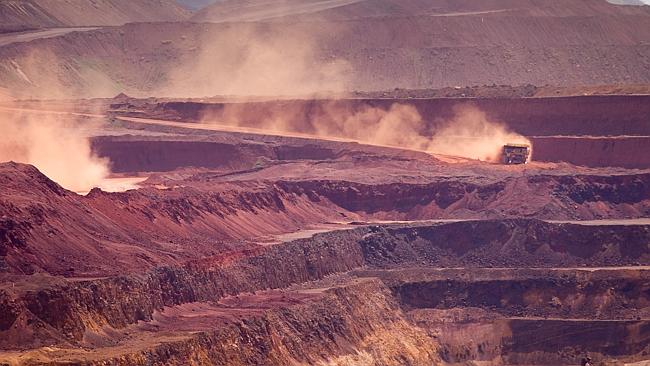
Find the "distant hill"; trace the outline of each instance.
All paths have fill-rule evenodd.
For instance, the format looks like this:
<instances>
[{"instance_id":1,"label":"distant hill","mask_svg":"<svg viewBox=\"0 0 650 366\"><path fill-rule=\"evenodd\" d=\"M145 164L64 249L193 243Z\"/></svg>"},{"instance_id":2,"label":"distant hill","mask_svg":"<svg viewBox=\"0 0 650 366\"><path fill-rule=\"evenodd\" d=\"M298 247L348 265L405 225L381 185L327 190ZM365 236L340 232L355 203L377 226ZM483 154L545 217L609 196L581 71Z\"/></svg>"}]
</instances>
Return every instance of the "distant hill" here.
<instances>
[{"instance_id":1,"label":"distant hill","mask_svg":"<svg viewBox=\"0 0 650 366\"><path fill-rule=\"evenodd\" d=\"M579 17L601 15L609 15L638 14L636 7L619 6L613 5L614 1L621 3L635 3L640 0L614 0L609 3L604 0L546 0L542 1L526 0L401 0L288 0L277 2L262 0L221 0L198 11L192 19L196 21L215 22L276 20L283 18L306 20L344 20L383 17L432 16L482 15L525 16L572 16Z\"/></svg>"},{"instance_id":2,"label":"distant hill","mask_svg":"<svg viewBox=\"0 0 650 366\"><path fill-rule=\"evenodd\" d=\"M0 32L4 32L53 27L120 25L131 22L154 21L176 21L185 19L190 15L189 11L177 4L172 0L27 0L0 0Z\"/></svg>"},{"instance_id":3,"label":"distant hill","mask_svg":"<svg viewBox=\"0 0 650 366\"><path fill-rule=\"evenodd\" d=\"M523 85L565 87L650 85L650 7L613 5L603 0L287 0L279 2L266 0L222 0L195 13L190 22L151 22L80 32L0 46L0 87L18 97L114 96L121 91L134 96L158 95L207 96L228 94L245 95L295 95L318 91L357 91L370 92L400 89L429 89L500 85L513 86Z\"/></svg>"}]
</instances>

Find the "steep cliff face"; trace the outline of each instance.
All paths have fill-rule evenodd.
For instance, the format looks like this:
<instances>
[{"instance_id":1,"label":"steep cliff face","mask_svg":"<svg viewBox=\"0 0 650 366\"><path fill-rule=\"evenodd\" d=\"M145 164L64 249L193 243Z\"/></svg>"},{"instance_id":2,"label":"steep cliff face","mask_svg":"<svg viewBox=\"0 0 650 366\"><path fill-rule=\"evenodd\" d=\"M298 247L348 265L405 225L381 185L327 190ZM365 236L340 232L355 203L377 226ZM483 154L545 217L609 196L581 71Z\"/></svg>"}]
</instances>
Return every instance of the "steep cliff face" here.
<instances>
[{"instance_id":1,"label":"steep cliff face","mask_svg":"<svg viewBox=\"0 0 650 366\"><path fill-rule=\"evenodd\" d=\"M285 126L296 132L313 133L317 130L313 123L334 111L347 115L354 115L368 108L379 108L387 111L394 103L410 105L416 108L429 129L437 128L453 117L455 108L459 105L470 104L479 108L492 120L502 122L512 130L527 136L615 136L619 135L642 136L650 135L650 128L647 123L650 97L646 95L638 95L580 96L569 97L493 98L358 98L256 101L248 101L240 103L185 101L181 102L137 100L139 105L133 111L146 111L146 115L173 120L198 121L207 116L217 116L227 111L236 111L245 126L259 127L263 120L259 116L269 116L280 115L285 119ZM112 109L123 108L127 111L127 103L116 102Z\"/></svg>"},{"instance_id":2,"label":"steep cliff face","mask_svg":"<svg viewBox=\"0 0 650 366\"><path fill-rule=\"evenodd\" d=\"M596 363L613 364L645 360L649 351L650 329L648 325L648 270L624 269L484 269L479 270L421 269L370 271L368 275L377 275L391 288L413 322L430 333L438 336L441 358L448 363L483 362L490 364L539 365L576 365L584 355L590 355Z\"/></svg>"},{"instance_id":3,"label":"steep cliff face","mask_svg":"<svg viewBox=\"0 0 650 366\"><path fill-rule=\"evenodd\" d=\"M149 138L128 136L124 137L95 137L92 141L93 151L99 156L109 159L112 163L111 168L114 173L164 172L186 167L206 168L223 171L257 169L263 167L261 163L270 161L311 160L323 160L336 159L346 153L344 147L328 144L283 145L266 143L258 136L259 141L251 141L253 137L226 139L214 141L215 137L198 140L190 138Z\"/></svg>"},{"instance_id":4,"label":"steep cliff face","mask_svg":"<svg viewBox=\"0 0 650 366\"><path fill-rule=\"evenodd\" d=\"M182 266L162 267L140 274L91 279L65 279L40 275L6 277L0 290L0 346L0 359L19 364L77 362L96 365L165 364L308 364L432 365L442 356L449 362L507 355L524 360L549 360L548 351L524 342L512 345L507 339L509 332L527 333L535 326L507 319L553 317L568 321L577 317L587 328L603 331L587 322L597 319L611 321L607 329L632 336L624 346L593 344L606 357L635 356L643 352L644 324L649 308L647 271L628 269L452 269L461 266L519 266L518 258L542 265L569 267L592 261L601 266L627 265L633 257L646 265L649 241L647 227L640 226L624 232L621 227L600 227L545 223L533 220L506 220L389 227L368 226L319 234L309 238L189 262ZM466 328L455 323L459 315L494 331L491 352L474 350L475 345L454 343L450 337ZM554 334L575 324L540 322L544 334ZM431 311L453 311L459 311L448 324ZM447 337L439 337L440 322L451 328ZM472 319L473 308L486 312L482 318ZM37 347L52 346L58 351L41 353ZM503 261L495 261L494 253L506 254ZM568 339L557 344L572 344ZM37 349L19 353L19 349Z\"/></svg>"},{"instance_id":5,"label":"steep cliff face","mask_svg":"<svg viewBox=\"0 0 650 366\"><path fill-rule=\"evenodd\" d=\"M382 229L363 238L361 245L366 262L381 267L402 266L407 263L440 267L514 268L541 267L621 266L646 265L650 264L650 254L647 247L650 242L650 229L646 226L614 226L594 227L572 224L554 224L536 220L490 220L453 223L421 227Z\"/></svg>"},{"instance_id":6,"label":"steep cliff face","mask_svg":"<svg viewBox=\"0 0 650 366\"><path fill-rule=\"evenodd\" d=\"M210 334L205 334L177 349L164 346L149 354L123 356L128 362L117 361L113 364L136 365L159 362L172 365L181 365L192 359L199 365L247 365L256 364L275 365L300 364L349 364L356 361L360 364L386 365L425 364L435 365L439 363L436 342L425 334L408 323L384 286L374 280L326 291L321 299L310 304L290 307L267 312L260 318L242 321Z\"/></svg>"},{"instance_id":7,"label":"steep cliff face","mask_svg":"<svg viewBox=\"0 0 650 366\"><path fill-rule=\"evenodd\" d=\"M357 243L364 230L352 230L335 234L324 234L317 237L274 246L267 249L249 252L225 261L221 258L205 259L179 267L158 268L145 275L114 277L104 279L75 281L65 285L49 287L16 295L11 289L4 289L4 308L11 309L4 323L13 323L20 312L36 317L60 332L71 341L81 341L85 332L90 329L99 329L106 325L119 328L143 320L151 320L154 312L164 307L199 301L215 301L227 295L266 289L287 287L292 284L320 279L330 274L342 272L361 266L363 262Z\"/></svg>"},{"instance_id":8,"label":"steep cliff face","mask_svg":"<svg viewBox=\"0 0 650 366\"><path fill-rule=\"evenodd\" d=\"M109 346L86 350L72 349L49 355L34 353L22 354L17 360L31 364L77 362L84 365L145 365L154 364L177 365L240 365L263 364L268 365L313 364L332 365L336 364L411 365L434 365L440 363L435 340L409 323L386 287L377 280L364 280L345 286L326 290L320 289L300 295L263 293L227 299L218 306L196 303L193 308L212 309L213 313L203 313L201 321L209 330L192 329L190 324L198 324L191 314L182 314L182 308L169 307L155 314L157 327L165 328L176 322L184 322L186 330L180 329L170 330L141 341L141 333L148 330L132 326L120 331L129 336ZM251 302L253 296L266 296L258 305ZM220 326L209 325L218 319Z\"/></svg>"},{"instance_id":9,"label":"steep cliff face","mask_svg":"<svg viewBox=\"0 0 650 366\"><path fill-rule=\"evenodd\" d=\"M344 181L321 180L317 181L277 182L286 191L307 196L314 200L323 197L348 211L364 213L374 218L411 220L418 219L445 218L524 217L532 217L544 219L595 219L601 217L616 217L622 214L637 217L648 216L650 174L634 174L627 176L570 176L536 175L517 177L507 177L496 181L479 183L474 180L458 180L440 179L436 182L421 184L394 183L388 184L368 184Z\"/></svg>"},{"instance_id":10,"label":"steep cliff face","mask_svg":"<svg viewBox=\"0 0 650 366\"><path fill-rule=\"evenodd\" d=\"M646 360L648 350L647 341L650 334L647 330L648 321L628 320L619 321L578 319L556 319L522 318L496 319L489 315L492 319L465 317L465 311L449 310L418 309L407 313L421 328L428 329L431 334L436 334L440 343L440 354L443 361L450 363L483 362L490 364L533 365L577 365L587 353L598 363L609 364L618 364L612 358L637 355L636 360ZM460 316L463 320L455 322L451 320L455 316ZM620 343L620 339L626 339L625 345ZM631 364L635 363L634 359L628 359ZM479 312L470 310L469 314ZM466 342L469 337L473 342ZM624 364L628 361L618 361Z\"/></svg>"},{"instance_id":11,"label":"steep cliff face","mask_svg":"<svg viewBox=\"0 0 650 366\"><path fill-rule=\"evenodd\" d=\"M282 116L283 127L289 131L305 133L315 133L319 131L317 124L332 115L352 116L370 108L389 110L393 104L409 105L417 109L422 118L427 132L434 131L453 117L455 108L461 105L472 105L485 112L489 119L505 124L508 128L530 138L534 147L533 160L545 162L561 162L594 167L611 166L631 168L650 168L648 136L650 132L647 116L650 112L650 99L647 95L619 96L606 96L547 97L539 98L438 98L406 99L394 98L319 100L250 101L242 103L228 103L188 101L178 102L136 100L137 106L117 102L110 107L129 113L143 113L164 119L188 121L200 121L206 116L236 114L246 127L262 127L269 116Z\"/></svg>"},{"instance_id":12,"label":"steep cliff face","mask_svg":"<svg viewBox=\"0 0 650 366\"><path fill-rule=\"evenodd\" d=\"M460 275L460 271L412 271L406 270L404 278L390 272L381 275L394 291L401 304L412 309L426 309L479 308L510 317L546 317L568 319L632 320L638 317L648 317L650 300L646 294L650 287L647 282L649 272L635 273L619 273L617 278L612 277L613 273L606 270L593 272L585 271L567 272L542 270L513 272L505 270L501 271L495 270L486 275L476 270L469 278L453 279L453 274Z\"/></svg>"},{"instance_id":13,"label":"steep cliff face","mask_svg":"<svg viewBox=\"0 0 650 366\"><path fill-rule=\"evenodd\" d=\"M391 268L407 266L480 267L504 267L521 265L521 261L547 267L578 267L587 262L602 266L629 265L631 261L648 264L648 227L633 228L629 233L620 227L599 227L551 224L525 220L466 222L428 226L385 229L369 227L318 234L313 237L248 251L190 262L183 266L157 268L145 274L56 283L29 290L20 285L16 288L4 287L2 301L8 317L2 323L10 326L20 314L37 319L61 333L70 342L81 342L86 331L100 329L105 326L121 328L139 321L151 321L155 312L165 307L195 302L215 301L229 295L288 286L322 279L329 275L345 272L367 265L377 268ZM420 286L474 292L474 301L493 301L498 305L502 298L486 294L501 286L500 294L513 297L506 309L516 311L517 301L529 301L533 293L563 293L557 296L563 301L581 291L588 291L594 298L611 296L611 306L625 301L637 308L647 306L644 284L628 278L609 280L606 275L570 278L544 274L519 278L504 272L504 278L488 278L483 281L463 279L451 287L447 280L423 282ZM454 292L431 290L431 296L418 296L417 280L401 289L406 296L400 301L408 305L415 301L437 304L446 301L470 301ZM581 306L588 311L596 306L588 301ZM586 290L579 288L588 281L595 283ZM434 301L432 295L437 294L442 298ZM455 277L442 272L441 277ZM531 283L522 287L516 287L527 281ZM539 304L547 304L549 300L540 300ZM456 304L445 303L448 308ZM454 249L444 247L453 244Z\"/></svg>"}]
</instances>

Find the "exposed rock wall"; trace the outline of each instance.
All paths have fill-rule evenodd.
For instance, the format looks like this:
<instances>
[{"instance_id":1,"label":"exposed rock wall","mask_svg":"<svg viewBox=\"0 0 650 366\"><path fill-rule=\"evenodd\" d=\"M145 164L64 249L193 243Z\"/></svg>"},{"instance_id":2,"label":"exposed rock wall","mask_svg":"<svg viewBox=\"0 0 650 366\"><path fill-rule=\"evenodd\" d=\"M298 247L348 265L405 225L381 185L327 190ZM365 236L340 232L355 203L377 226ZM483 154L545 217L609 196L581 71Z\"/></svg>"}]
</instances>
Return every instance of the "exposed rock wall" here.
<instances>
[{"instance_id":1,"label":"exposed rock wall","mask_svg":"<svg viewBox=\"0 0 650 366\"><path fill-rule=\"evenodd\" d=\"M126 354L112 359L82 363L86 365L148 365L152 364L179 365L249 365L336 364L342 361L365 361L375 365L435 365L439 363L436 342L421 331L408 324L387 289L377 281L366 281L349 286L327 291L322 299L306 305L302 305L266 312L263 316L237 322L214 331L201 334L188 340L162 344L151 350Z\"/></svg>"},{"instance_id":2,"label":"exposed rock wall","mask_svg":"<svg viewBox=\"0 0 650 366\"><path fill-rule=\"evenodd\" d=\"M309 133L317 132L314 122L338 117L337 113L343 116L353 115L369 108L389 109L392 104L396 103L414 106L425 121L427 133L435 130L453 117L454 107L461 105L473 105L484 111L490 120L503 123L511 130L530 137L534 147L533 160L547 162L567 162L572 164L596 167L603 166L614 166L632 168L650 168L647 148L650 131L647 117L650 113L649 96L596 96L529 98L457 98L407 99L391 98L324 100L303 100L233 103L163 102L150 105L141 101L138 110L147 109L147 114L162 118L189 121L200 121L203 116L219 115L236 107L236 114L248 127L263 127L266 116L281 116L287 129L298 132ZM118 108L125 106L118 103L111 107Z\"/></svg>"},{"instance_id":3,"label":"exposed rock wall","mask_svg":"<svg viewBox=\"0 0 650 366\"><path fill-rule=\"evenodd\" d=\"M447 309L461 307L473 307L485 309L509 316L521 317L526 316L589 319L633 319L637 316L647 316L650 299L646 293L649 289L647 273L637 278L607 278L607 274L599 273L579 273L578 275L566 274L562 276L556 275L535 276L527 278L473 279L435 279L412 282L398 283L391 285L401 303L410 308L432 308Z\"/></svg>"},{"instance_id":4,"label":"exposed rock wall","mask_svg":"<svg viewBox=\"0 0 650 366\"><path fill-rule=\"evenodd\" d=\"M214 301L226 295L272 288L280 288L359 268L365 265L382 268L398 265L433 265L447 267L470 266L517 266L523 260L538 266L580 266L587 262L602 266L629 265L632 260L648 264L649 233L646 227L633 228L628 232L619 227L598 227L549 224L537 221L515 220L502 222L483 221L383 230L370 227L319 234L312 237L243 253L226 259L219 257L192 262L180 267L158 268L146 274L80 281L17 294L5 288L2 301L7 317L0 324L11 324L23 311L64 334L68 339L79 341L87 328L96 330L105 325L119 328L141 320L150 320L153 313L163 307L198 301ZM461 281L452 286L445 282L425 282L422 286L461 289L468 285L467 290L476 294L476 301L487 298L499 302L498 296L482 296L484 292L500 286L509 289L502 294L515 296L509 309L514 309L525 293L517 291L518 281L471 284ZM643 301L647 283L618 280L610 282L593 277L597 284L590 292L608 294L617 299L629 297L635 294ZM538 287L551 294L554 286L567 297L577 285L586 280L551 279L529 280L531 289ZM444 291L430 290L441 297L438 301L413 295L417 299L435 304L446 299L462 300L455 291L446 296ZM624 287L631 284L624 295L615 295ZM455 249L444 247L453 244ZM562 286L568 287L563 293Z\"/></svg>"},{"instance_id":5,"label":"exposed rock wall","mask_svg":"<svg viewBox=\"0 0 650 366\"><path fill-rule=\"evenodd\" d=\"M0 196L0 224L0 271L27 274L41 271L72 276L98 276L136 271L143 272L159 266L179 266L186 261L255 247L251 242L266 236L291 232L307 225L344 220L375 219L395 220L531 217L547 219L636 218L650 216L650 174L565 176L559 175L540 175L484 179L466 178L450 180L443 177L428 179L426 183L363 183L333 180L208 182L204 185L190 180L188 185L166 189L149 188L119 193L106 193L95 189L84 197L65 190L30 166L8 163L0 167L3 189ZM258 224L250 226L254 218Z\"/></svg>"},{"instance_id":6,"label":"exposed rock wall","mask_svg":"<svg viewBox=\"0 0 650 366\"><path fill-rule=\"evenodd\" d=\"M617 175L611 176L564 176L542 175L505 178L499 181L479 183L475 180L449 180L445 179L425 184L392 183L371 185L362 183L324 180L320 181L278 182L279 186L291 193L306 195L316 202L320 196L349 211L367 214L377 218L396 219L467 218L502 217L532 217L544 219L594 219L604 217L643 217L650 214L650 174L635 174L624 176Z\"/></svg>"},{"instance_id":7,"label":"exposed rock wall","mask_svg":"<svg viewBox=\"0 0 650 366\"><path fill-rule=\"evenodd\" d=\"M330 274L347 271L362 265L363 261L357 242L362 234L362 229L318 236L314 239L302 240L271 247L258 254L248 252L241 258L230 263L204 260L181 267L159 268L143 276L126 276L95 280L74 282L64 286L49 288L27 293L17 300L7 292L2 293L3 307L16 309L6 313L7 318L0 323L12 324L21 312L28 312L73 340L81 340L86 329L96 330L105 325L119 328L141 320L151 320L153 312L167 306L199 301L214 301L226 295L287 286L321 278Z\"/></svg>"},{"instance_id":8,"label":"exposed rock wall","mask_svg":"<svg viewBox=\"0 0 650 366\"><path fill-rule=\"evenodd\" d=\"M502 268L611 266L650 265L650 228L646 226L590 226L571 224L554 224L536 220L493 220L450 223L439 225L406 228L382 229L365 237L360 243L367 263L381 267L402 266L406 263L439 267L489 267Z\"/></svg>"},{"instance_id":9,"label":"exposed rock wall","mask_svg":"<svg viewBox=\"0 0 650 366\"><path fill-rule=\"evenodd\" d=\"M632 227L628 232L619 227L597 227L546 223L533 220L464 222L433 225L384 228L375 226L318 234L313 237L234 254L193 261L179 267L163 267L138 275L68 281L32 288L4 286L0 291L0 344L3 349L32 348L53 345L75 350L67 359L83 359L90 365L171 364L262 364L281 365L294 363L323 364L432 365L439 356L437 343L432 336L405 319L401 310L428 309L479 308L501 317L544 317L629 320L649 316L650 304L647 271L598 270L594 272L550 269L543 270L433 269L425 266L519 265L514 258L520 257L542 266L580 266L583 260L596 259L599 266L624 265L632 256L647 262L649 235L646 227ZM312 289L307 293L322 293L306 303L273 309L196 334L140 346L137 350L120 349L102 356L78 349L88 341L89 334L104 334L109 330L131 329L139 324L155 323L155 314L182 304L218 301L226 296L268 289L285 288L309 281L321 281L328 290ZM512 355L522 360L545 359L539 348L494 340L497 353L512 345ZM636 354L644 342L638 337L624 348L598 344L604 354ZM348 285L334 285L327 276L351 271L347 276L379 279L369 280L342 280ZM621 334L644 328L644 324L616 324L610 327ZM494 262L492 253L511 254L504 262ZM530 327L506 326L526 333ZM394 265L412 268L407 270L392 270ZM448 359L464 360L459 355ZM20 339L19 334L31 335Z\"/></svg>"}]
</instances>

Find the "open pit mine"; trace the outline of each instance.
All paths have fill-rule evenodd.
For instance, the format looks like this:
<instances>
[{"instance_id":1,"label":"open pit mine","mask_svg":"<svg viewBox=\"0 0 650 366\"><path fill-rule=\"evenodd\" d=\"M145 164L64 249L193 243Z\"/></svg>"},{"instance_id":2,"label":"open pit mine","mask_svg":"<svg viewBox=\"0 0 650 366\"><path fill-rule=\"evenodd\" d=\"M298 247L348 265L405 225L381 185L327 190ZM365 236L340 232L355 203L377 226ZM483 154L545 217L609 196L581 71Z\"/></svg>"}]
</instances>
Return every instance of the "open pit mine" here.
<instances>
[{"instance_id":1,"label":"open pit mine","mask_svg":"<svg viewBox=\"0 0 650 366\"><path fill-rule=\"evenodd\" d=\"M288 0L284 1L124 0L0 0L0 366L70 365L99 366L319 365L324 366L650 366L650 7L638 1L574 0Z\"/></svg>"}]
</instances>

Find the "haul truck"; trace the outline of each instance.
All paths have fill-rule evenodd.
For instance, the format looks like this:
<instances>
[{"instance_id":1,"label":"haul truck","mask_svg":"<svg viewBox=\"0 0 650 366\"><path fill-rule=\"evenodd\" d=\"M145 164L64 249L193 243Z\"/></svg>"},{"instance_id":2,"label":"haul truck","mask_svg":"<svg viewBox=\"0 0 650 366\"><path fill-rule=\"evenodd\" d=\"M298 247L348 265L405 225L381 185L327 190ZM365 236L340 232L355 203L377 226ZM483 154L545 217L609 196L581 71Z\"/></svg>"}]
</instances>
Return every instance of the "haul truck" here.
<instances>
[{"instance_id":1,"label":"haul truck","mask_svg":"<svg viewBox=\"0 0 650 366\"><path fill-rule=\"evenodd\" d=\"M525 164L528 160L530 153L530 146L525 144L506 144L503 148L502 159L503 163L507 165L518 164Z\"/></svg>"}]
</instances>

